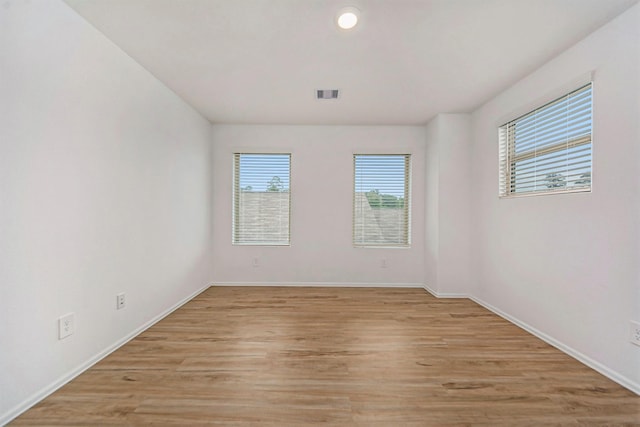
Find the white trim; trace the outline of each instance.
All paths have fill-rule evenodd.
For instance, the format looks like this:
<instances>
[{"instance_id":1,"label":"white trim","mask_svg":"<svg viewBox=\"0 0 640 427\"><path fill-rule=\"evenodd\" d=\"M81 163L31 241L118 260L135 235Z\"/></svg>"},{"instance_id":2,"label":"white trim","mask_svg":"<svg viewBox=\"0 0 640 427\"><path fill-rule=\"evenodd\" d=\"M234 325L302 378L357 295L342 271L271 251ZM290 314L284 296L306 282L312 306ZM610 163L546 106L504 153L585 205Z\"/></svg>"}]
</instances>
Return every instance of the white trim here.
<instances>
[{"instance_id":1,"label":"white trim","mask_svg":"<svg viewBox=\"0 0 640 427\"><path fill-rule=\"evenodd\" d=\"M173 312L192 299L212 286L208 284L179 301L179 302L168 308L124 337L109 346L69 372L63 375L52 383L35 393L6 413L0 416L0 426L7 424L32 407L59 389L90 368L98 362L118 349L144 331Z\"/></svg>"},{"instance_id":2,"label":"white trim","mask_svg":"<svg viewBox=\"0 0 640 427\"><path fill-rule=\"evenodd\" d=\"M640 384L636 383L576 350L562 343L550 336L488 303L472 295L464 293L449 293L436 291L427 284L411 283L371 283L349 282L225 282L212 284L212 286L255 286L268 287L272 286L325 287L366 287L389 288L421 288L437 298L467 298L475 302L483 307L558 349L624 387L639 395L640 395Z\"/></svg>"},{"instance_id":3,"label":"white trim","mask_svg":"<svg viewBox=\"0 0 640 427\"><path fill-rule=\"evenodd\" d=\"M471 300L535 336L572 357L610 379L640 396L640 385L624 376L587 356L528 324L475 296L470 296Z\"/></svg>"},{"instance_id":4,"label":"white trim","mask_svg":"<svg viewBox=\"0 0 640 427\"><path fill-rule=\"evenodd\" d=\"M591 194L592 192L591 186L587 187L582 187L578 189L551 190L530 191L522 193L510 193L503 195L499 195L499 200L506 199L512 199L528 197L541 196L555 194L585 193Z\"/></svg>"},{"instance_id":5,"label":"white trim","mask_svg":"<svg viewBox=\"0 0 640 427\"><path fill-rule=\"evenodd\" d=\"M384 283L362 282L217 282L211 285L213 287L217 286L222 287L238 286L247 287L255 286L256 287L364 287L387 288L422 288L425 286L421 283Z\"/></svg>"},{"instance_id":6,"label":"white trim","mask_svg":"<svg viewBox=\"0 0 640 427\"><path fill-rule=\"evenodd\" d=\"M437 298L470 298L469 294L463 293L441 293L433 289L426 284L424 284L423 287L426 291L432 295Z\"/></svg>"},{"instance_id":7,"label":"white trim","mask_svg":"<svg viewBox=\"0 0 640 427\"><path fill-rule=\"evenodd\" d=\"M177 309L210 287L243 286L259 286L266 287L287 286L310 287L365 287L388 288L421 288L438 298L468 298L488 310L521 328L577 360L638 395L640 395L640 385L574 349L560 342L554 338L475 296L461 293L440 293L434 290L426 284L416 283L378 283L356 282L223 282L204 286L181 300L127 335L35 394L0 417L0 425L5 425L66 384L98 362Z\"/></svg>"}]
</instances>

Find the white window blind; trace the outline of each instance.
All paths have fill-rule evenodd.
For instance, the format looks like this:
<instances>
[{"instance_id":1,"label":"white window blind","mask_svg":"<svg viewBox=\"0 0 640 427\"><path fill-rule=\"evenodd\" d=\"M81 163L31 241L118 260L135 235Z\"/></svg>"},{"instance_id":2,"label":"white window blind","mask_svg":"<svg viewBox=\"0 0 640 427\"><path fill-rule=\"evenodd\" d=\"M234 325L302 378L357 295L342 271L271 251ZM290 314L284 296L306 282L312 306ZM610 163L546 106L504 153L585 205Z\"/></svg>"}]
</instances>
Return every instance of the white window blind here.
<instances>
[{"instance_id":1,"label":"white window blind","mask_svg":"<svg viewBox=\"0 0 640 427\"><path fill-rule=\"evenodd\" d=\"M590 83L531 112L507 123L499 128L500 197L527 194L587 191L591 191L592 151L592 85Z\"/></svg>"},{"instance_id":2,"label":"white window blind","mask_svg":"<svg viewBox=\"0 0 640 427\"><path fill-rule=\"evenodd\" d=\"M241 154L234 154L234 195L233 218L233 244L262 245L288 245L290 241L290 229L289 225L290 211L290 154Z\"/></svg>"},{"instance_id":3,"label":"white window blind","mask_svg":"<svg viewBox=\"0 0 640 427\"><path fill-rule=\"evenodd\" d=\"M355 154L354 159L354 198L353 221L353 242L355 246L406 246L410 245L409 232L409 207L410 155L367 155Z\"/></svg>"}]
</instances>

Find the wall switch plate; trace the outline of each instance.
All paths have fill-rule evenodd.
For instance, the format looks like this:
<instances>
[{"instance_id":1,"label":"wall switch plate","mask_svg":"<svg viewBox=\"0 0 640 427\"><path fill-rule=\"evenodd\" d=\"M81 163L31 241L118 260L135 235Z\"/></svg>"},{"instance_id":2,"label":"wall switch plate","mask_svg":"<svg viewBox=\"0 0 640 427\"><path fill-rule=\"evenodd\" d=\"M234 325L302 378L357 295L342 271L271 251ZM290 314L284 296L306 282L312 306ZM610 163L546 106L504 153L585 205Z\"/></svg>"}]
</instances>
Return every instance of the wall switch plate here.
<instances>
[{"instance_id":1,"label":"wall switch plate","mask_svg":"<svg viewBox=\"0 0 640 427\"><path fill-rule=\"evenodd\" d=\"M387 268L387 261L386 259L382 259L380 262L380 267L383 268Z\"/></svg>"},{"instance_id":2,"label":"wall switch plate","mask_svg":"<svg viewBox=\"0 0 640 427\"><path fill-rule=\"evenodd\" d=\"M252 266L255 267L259 267L259 258L255 257L252 260Z\"/></svg>"},{"instance_id":3,"label":"wall switch plate","mask_svg":"<svg viewBox=\"0 0 640 427\"><path fill-rule=\"evenodd\" d=\"M632 321L630 321L630 336L629 338L631 343L640 346L640 322Z\"/></svg>"},{"instance_id":4,"label":"wall switch plate","mask_svg":"<svg viewBox=\"0 0 640 427\"><path fill-rule=\"evenodd\" d=\"M58 320L59 334L59 340L63 339L71 335L75 332L75 313L72 312L60 317Z\"/></svg>"},{"instance_id":5,"label":"wall switch plate","mask_svg":"<svg viewBox=\"0 0 640 427\"><path fill-rule=\"evenodd\" d=\"M124 308L125 306L125 293L121 293L117 294L117 303L116 308L119 310Z\"/></svg>"}]
</instances>

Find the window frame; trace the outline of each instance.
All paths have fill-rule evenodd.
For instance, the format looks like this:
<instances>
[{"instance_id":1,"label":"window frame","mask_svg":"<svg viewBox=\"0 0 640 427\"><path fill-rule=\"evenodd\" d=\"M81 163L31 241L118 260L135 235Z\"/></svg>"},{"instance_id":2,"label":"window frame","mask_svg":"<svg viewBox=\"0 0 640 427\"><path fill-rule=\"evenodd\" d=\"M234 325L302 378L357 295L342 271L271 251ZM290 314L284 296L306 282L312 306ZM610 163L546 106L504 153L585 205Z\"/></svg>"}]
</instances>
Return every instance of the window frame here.
<instances>
[{"instance_id":1,"label":"window frame","mask_svg":"<svg viewBox=\"0 0 640 427\"><path fill-rule=\"evenodd\" d=\"M560 96L534 108L503 124L498 126L499 198L503 199L554 194L583 193L592 193L593 175L593 81L589 80L580 84L574 85L572 89L567 90ZM535 145L525 152L517 154L515 150L517 144L513 135L513 129L517 122L538 112L542 112L557 103L564 102L574 95L586 90L590 91L589 118L590 129L588 134L583 134L571 139L561 140L553 144L545 145L540 149ZM516 173L514 169L516 163L545 156L551 154L570 150L582 146L589 146L590 156L588 167L589 183L584 185L569 188L565 187L557 189L549 188L536 190L517 192L513 181ZM551 173L555 173L554 169L549 168ZM552 159L543 159L543 161Z\"/></svg>"},{"instance_id":2,"label":"window frame","mask_svg":"<svg viewBox=\"0 0 640 427\"><path fill-rule=\"evenodd\" d=\"M292 153L288 152L252 152L243 151L233 153L232 161L233 159L232 194L232 237L231 241L233 246L262 246L285 247L291 246L291 175ZM289 184L287 193L288 195L288 205L287 238L286 242L270 241L237 241L240 214L239 209L240 204L238 198L241 192L240 185L240 177L241 173L240 166L240 160L242 155L257 156L288 156L288 182Z\"/></svg>"},{"instance_id":3,"label":"window frame","mask_svg":"<svg viewBox=\"0 0 640 427\"><path fill-rule=\"evenodd\" d=\"M412 243L411 234L411 193L412 157L411 153L353 153L353 168L352 191L352 244L354 248L384 248L388 249L405 248L410 248ZM403 215L404 219L404 224L406 228L403 232L405 238L403 243L382 243L378 242L368 243L361 243L356 240L356 202L357 195L356 188L357 184L356 161L358 156L374 157L378 156L383 157L404 157L404 211Z\"/></svg>"}]
</instances>

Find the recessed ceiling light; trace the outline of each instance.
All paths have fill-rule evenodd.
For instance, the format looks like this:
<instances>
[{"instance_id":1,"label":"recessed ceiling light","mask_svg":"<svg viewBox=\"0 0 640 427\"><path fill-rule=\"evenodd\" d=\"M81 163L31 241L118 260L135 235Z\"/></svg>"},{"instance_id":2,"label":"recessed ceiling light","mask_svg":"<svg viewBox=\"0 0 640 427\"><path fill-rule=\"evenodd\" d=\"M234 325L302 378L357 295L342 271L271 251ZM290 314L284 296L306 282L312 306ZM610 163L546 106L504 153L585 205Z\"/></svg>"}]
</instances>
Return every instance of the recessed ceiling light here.
<instances>
[{"instance_id":1,"label":"recessed ceiling light","mask_svg":"<svg viewBox=\"0 0 640 427\"><path fill-rule=\"evenodd\" d=\"M359 11L355 8L351 7L347 7L340 10L338 14L337 21L338 26L342 29L348 30L354 28L358 22L358 15Z\"/></svg>"}]
</instances>

